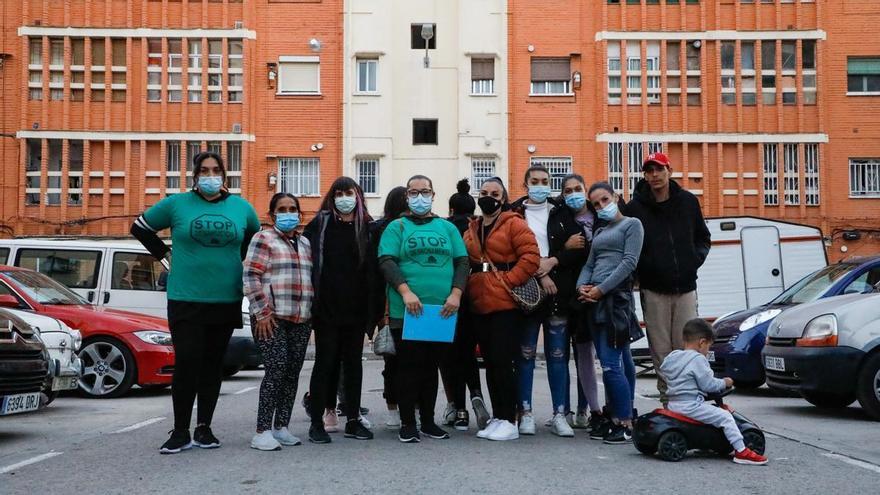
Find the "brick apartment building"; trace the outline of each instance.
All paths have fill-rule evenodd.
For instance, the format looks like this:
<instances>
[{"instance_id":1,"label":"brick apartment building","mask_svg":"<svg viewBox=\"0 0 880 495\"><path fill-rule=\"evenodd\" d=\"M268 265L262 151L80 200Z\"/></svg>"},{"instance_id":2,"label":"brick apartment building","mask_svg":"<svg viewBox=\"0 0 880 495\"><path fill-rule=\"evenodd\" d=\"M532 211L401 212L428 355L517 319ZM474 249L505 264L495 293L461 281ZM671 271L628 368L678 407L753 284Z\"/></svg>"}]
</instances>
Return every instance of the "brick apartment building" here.
<instances>
[{"instance_id":1,"label":"brick apartment building","mask_svg":"<svg viewBox=\"0 0 880 495\"><path fill-rule=\"evenodd\" d=\"M469 169L476 185L491 173L508 173L515 194L522 193L521 176L530 163L546 164L557 177L574 170L591 180L607 179L628 198L646 153L663 149L674 162L676 179L699 196L708 216L754 215L819 226L831 241L830 257L878 252L880 241L880 44L865 36L880 24L880 3L851 0L543 0L459 0L455 10L444 2L409 0L24 0L2 3L0 145L0 228L3 234L124 235L132 217L165 195L188 188L187 166L196 150L217 150L229 161L232 188L262 210L275 190L289 190L306 197L304 206L312 211L331 180L345 171L384 187L403 173L395 167L411 157L456 165L459 176ZM440 137L458 135L458 143L408 143L410 118L438 117L417 112L421 97L400 95L414 87L438 89L454 96L455 114L442 105L425 106L459 121L447 128L440 122ZM424 68L409 32L419 23L433 23L437 33L431 68ZM507 20L472 37L468 8L492 20L499 14ZM383 119L384 112L413 111L413 116L396 116L391 131L354 118ZM474 134L492 132L482 139L470 139L470 115L482 115ZM507 113L491 109L506 100ZM376 29L401 31L389 37ZM507 119L500 132L494 119Z\"/></svg>"}]
</instances>

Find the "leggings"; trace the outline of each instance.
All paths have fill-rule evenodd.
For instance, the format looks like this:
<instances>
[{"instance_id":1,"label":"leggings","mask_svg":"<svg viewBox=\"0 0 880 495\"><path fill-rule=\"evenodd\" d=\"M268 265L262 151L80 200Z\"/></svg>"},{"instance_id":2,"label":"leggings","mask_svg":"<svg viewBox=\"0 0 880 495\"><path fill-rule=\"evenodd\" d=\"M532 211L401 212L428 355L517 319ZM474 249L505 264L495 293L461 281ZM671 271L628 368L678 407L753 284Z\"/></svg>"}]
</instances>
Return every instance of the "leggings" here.
<instances>
[{"instance_id":1,"label":"leggings","mask_svg":"<svg viewBox=\"0 0 880 495\"><path fill-rule=\"evenodd\" d=\"M363 325L338 325L331 323L322 323L315 326L315 362L310 381L311 410L310 415L312 425L323 425L323 416L325 408L332 404L340 374L340 368L344 366L345 372L343 378L346 399L344 412L349 420L356 420L359 416L361 389L362 383Z\"/></svg>"},{"instance_id":2,"label":"leggings","mask_svg":"<svg viewBox=\"0 0 880 495\"><path fill-rule=\"evenodd\" d=\"M577 412L585 412L587 408L591 411L597 412L602 410L598 395L598 386L595 365L595 349L592 342L575 343L576 366L578 375L579 395L583 394L585 401L583 409ZM579 409L582 407L579 402Z\"/></svg>"},{"instance_id":3,"label":"leggings","mask_svg":"<svg viewBox=\"0 0 880 495\"><path fill-rule=\"evenodd\" d=\"M517 359L520 354L519 337L525 325L525 316L520 310L509 310L475 316L475 321L481 353L486 363L486 375L494 418L515 423L518 398L517 373Z\"/></svg>"},{"instance_id":4,"label":"leggings","mask_svg":"<svg viewBox=\"0 0 880 495\"><path fill-rule=\"evenodd\" d=\"M392 323L391 330L395 342L397 363L394 381L402 425L416 425L415 408L419 409L421 425L425 425L434 423L434 410L437 398L439 381L438 376L440 358L447 350L448 344L434 342L407 340L402 339L402 321L398 320Z\"/></svg>"},{"instance_id":5,"label":"leggings","mask_svg":"<svg viewBox=\"0 0 880 495\"><path fill-rule=\"evenodd\" d=\"M257 421L257 432L268 431L274 425L275 430L288 426L297 391L299 377L303 364L310 335L310 327L306 324L299 324L284 320L278 320L278 324L272 337L264 340L255 339L262 356L265 372L260 388Z\"/></svg>"},{"instance_id":6,"label":"leggings","mask_svg":"<svg viewBox=\"0 0 880 495\"><path fill-rule=\"evenodd\" d=\"M233 331L233 325L204 325L188 320L182 320L169 325L175 354L175 365L172 383L172 396L174 415L174 430L189 430L191 421L193 406L198 396L197 424L210 426L219 395L222 379L222 365L227 346Z\"/></svg>"}]
</instances>

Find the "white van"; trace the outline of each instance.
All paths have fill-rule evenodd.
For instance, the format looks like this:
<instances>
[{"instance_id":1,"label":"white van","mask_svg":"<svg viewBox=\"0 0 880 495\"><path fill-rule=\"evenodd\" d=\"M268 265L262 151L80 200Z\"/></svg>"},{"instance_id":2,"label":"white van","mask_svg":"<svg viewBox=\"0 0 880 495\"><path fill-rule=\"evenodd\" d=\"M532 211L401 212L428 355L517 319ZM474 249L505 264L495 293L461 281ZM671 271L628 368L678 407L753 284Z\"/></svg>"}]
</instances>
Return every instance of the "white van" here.
<instances>
[{"instance_id":1,"label":"white van","mask_svg":"<svg viewBox=\"0 0 880 495\"><path fill-rule=\"evenodd\" d=\"M44 274L65 285L93 305L167 318L167 299L165 289L167 274L165 266L157 260L136 240L108 240L77 238L35 238L0 239L0 264L28 268ZM243 298L242 307L244 328L235 330L227 352L225 367L228 375L243 367L258 366L261 362L252 338L247 300Z\"/></svg>"}]
</instances>

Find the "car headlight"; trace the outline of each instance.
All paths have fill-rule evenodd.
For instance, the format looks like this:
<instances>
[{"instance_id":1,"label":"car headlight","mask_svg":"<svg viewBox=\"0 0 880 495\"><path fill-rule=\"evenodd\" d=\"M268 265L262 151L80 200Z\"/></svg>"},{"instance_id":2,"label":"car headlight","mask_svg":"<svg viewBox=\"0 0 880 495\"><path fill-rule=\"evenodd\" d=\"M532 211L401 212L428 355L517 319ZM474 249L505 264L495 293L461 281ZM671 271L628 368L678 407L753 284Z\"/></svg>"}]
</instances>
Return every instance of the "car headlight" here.
<instances>
[{"instance_id":1,"label":"car headlight","mask_svg":"<svg viewBox=\"0 0 880 495\"><path fill-rule=\"evenodd\" d=\"M741 331L747 331L778 316L783 311L780 309L772 309L770 310L766 310L753 315L747 318L740 324L739 329Z\"/></svg>"},{"instance_id":2,"label":"car headlight","mask_svg":"<svg viewBox=\"0 0 880 495\"><path fill-rule=\"evenodd\" d=\"M172 344L171 334L167 332L150 330L140 331L134 332L135 337L136 336L146 343L169 346Z\"/></svg>"},{"instance_id":3,"label":"car headlight","mask_svg":"<svg viewBox=\"0 0 880 495\"><path fill-rule=\"evenodd\" d=\"M716 319L713 323L713 324L718 323L722 321L726 318L734 314L739 312L739 310L734 310L736 311L730 311L724 314L717 318Z\"/></svg>"},{"instance_id":4,"label":"car headlight","mask_svg":"<svg viewBox=\"0 0 880 495\"><path fill-rule=\"evenodd\" d=\"M82 342L82 335L80 331L75 329L71 329L70 332L72 340L71 350L75 352L79 350L81 346Z\"/></svg>"},{"instance_id":5,"label":"car headlight","mask_svg":"<svg viewBox=\"0 0 880 495\"><path fill-rule=\"evenodd\" d=\"M838 328L836 316L832 314L825 314L812 319L805 327L802 337L796 341L797 346L813 347L836 346L838 341Z\"/></svg>"}]
</instances>

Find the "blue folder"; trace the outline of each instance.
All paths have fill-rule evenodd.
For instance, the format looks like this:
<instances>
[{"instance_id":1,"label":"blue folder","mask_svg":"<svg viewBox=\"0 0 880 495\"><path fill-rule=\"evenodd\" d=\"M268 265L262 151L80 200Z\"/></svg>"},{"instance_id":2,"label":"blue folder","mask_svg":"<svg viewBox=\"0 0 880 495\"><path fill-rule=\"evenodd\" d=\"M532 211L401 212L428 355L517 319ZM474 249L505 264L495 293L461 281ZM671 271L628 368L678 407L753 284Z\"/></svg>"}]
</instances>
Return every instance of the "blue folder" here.
<instances>
[{"instance_id":1,"label":"blue folder","mask_svg":"<svg viewBox=\"0 0 880 495\"><path fill-rule=\"evenodd\" d=\"M445 319L440 314L442 307L441 305L423 305L423 315L416 317L405 311L402 339L408 340L452 343L454 339L457 319L457 313Z\"/></svg>"}]
</instances>

